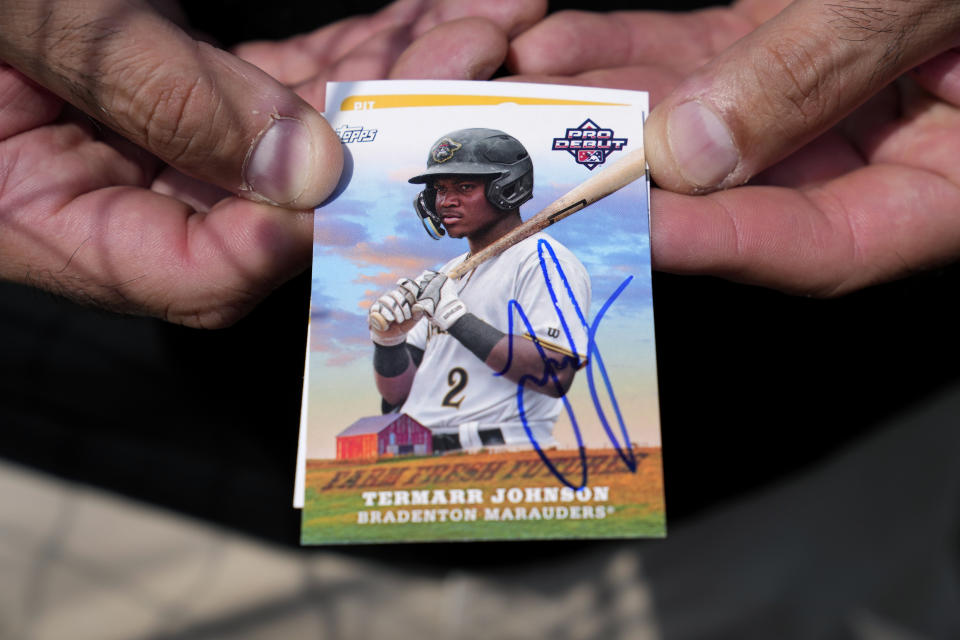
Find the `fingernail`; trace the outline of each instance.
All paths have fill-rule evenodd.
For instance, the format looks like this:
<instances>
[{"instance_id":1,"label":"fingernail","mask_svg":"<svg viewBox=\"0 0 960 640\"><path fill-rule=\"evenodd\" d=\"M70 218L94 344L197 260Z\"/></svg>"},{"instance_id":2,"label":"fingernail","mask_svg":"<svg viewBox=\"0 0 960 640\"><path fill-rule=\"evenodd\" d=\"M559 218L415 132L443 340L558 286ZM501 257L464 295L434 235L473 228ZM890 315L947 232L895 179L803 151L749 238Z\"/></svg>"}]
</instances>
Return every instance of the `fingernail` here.
<instances>
[{"instance_id":1,"label":"fingernail","mask_svg":"<svg viewBox=\"0 0 960 640\"><path fill-rule=\"evenodd\" d=\"M696 101L690 101L675 107L668 117L667 130L670 148L680 172L686 180L700 187L716 187L732 172L739 162L739 154L734 144L730 132L722 120L712 111Z\"/></svg>"},{"instance_id":2,"label":"fingernail","mask_svg":"<svg viewBox=\"0 0 960 640\"><path fill-rule=\"evenodd\" d=\"M244 167L244 176L246 187L265 199L277 204L287 204L293 202L303 194L310 178L312 166L312 138L306 126L298 119L282 117L274 117L272 122L254 143Z\"/></svg>"}]
</instances>

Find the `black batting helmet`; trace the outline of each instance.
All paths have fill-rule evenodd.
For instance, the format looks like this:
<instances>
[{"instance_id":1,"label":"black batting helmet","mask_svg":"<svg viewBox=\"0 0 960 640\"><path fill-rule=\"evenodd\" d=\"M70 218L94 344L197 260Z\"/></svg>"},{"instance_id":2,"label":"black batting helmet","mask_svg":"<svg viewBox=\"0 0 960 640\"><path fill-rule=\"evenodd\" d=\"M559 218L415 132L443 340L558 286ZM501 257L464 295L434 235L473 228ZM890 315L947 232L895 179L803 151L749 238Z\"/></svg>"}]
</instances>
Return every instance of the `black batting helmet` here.
<instances>
[{"instance_id":1,"label":"black batting helmet","mask_svg":"<svg viewBox=\"0 0 960 640\"><path fill-rule=\"evenodd\" d=\"M485 195L489 203L498 210L507 211L517 208L532 197L533 181L533 165L528 152L517 139L499 130L482 128L471 128L454 131L443 136L431 146L426 171L410 179L410 183L428 185L414 200L415 207L428 233L437 240L445 233L435 209L435 192L430 185L432 179L439 176L472 175L488 177Z\"/></svg>"}]
</instances>

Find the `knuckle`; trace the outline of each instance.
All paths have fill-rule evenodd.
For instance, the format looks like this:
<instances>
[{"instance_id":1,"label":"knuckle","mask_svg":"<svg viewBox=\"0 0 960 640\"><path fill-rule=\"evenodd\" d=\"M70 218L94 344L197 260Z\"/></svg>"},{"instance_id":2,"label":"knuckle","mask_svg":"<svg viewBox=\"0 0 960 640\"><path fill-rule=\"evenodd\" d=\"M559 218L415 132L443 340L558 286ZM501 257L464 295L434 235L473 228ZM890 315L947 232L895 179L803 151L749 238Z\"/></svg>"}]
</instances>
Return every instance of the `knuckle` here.
<instances>
[{"instance_id":1,"label":"knuckle","mask_svg":"<svg viewBox=\"0 0 960 640\"><path fill-rule=\"evenodd\" d=\"M834 93L832 89L831 56L826 52L830 44L815 36L800 36L773 38L756 49L752 67L755 74L756 86L761 89L771 115L793 121L800 121L805 127L820 123L831 110Z\"/></svg>"},{"instance_id":2,"label":"knuckle","mask_svg":"<svg viewBox=\"0 0 960 640\"><path fill-rule=\"evenodd\" d=\"M221 141L214 133L214 126L223 110L212 80L202 72L192 76L171 72L163 61L156 63L133 61L122 74L122 82L128 94L121 102L120 110L127 116L131 135L146 147L170 163L193 160L198 161L210 157L212 149L219 148Z\"/></svg>"}]
</instances>

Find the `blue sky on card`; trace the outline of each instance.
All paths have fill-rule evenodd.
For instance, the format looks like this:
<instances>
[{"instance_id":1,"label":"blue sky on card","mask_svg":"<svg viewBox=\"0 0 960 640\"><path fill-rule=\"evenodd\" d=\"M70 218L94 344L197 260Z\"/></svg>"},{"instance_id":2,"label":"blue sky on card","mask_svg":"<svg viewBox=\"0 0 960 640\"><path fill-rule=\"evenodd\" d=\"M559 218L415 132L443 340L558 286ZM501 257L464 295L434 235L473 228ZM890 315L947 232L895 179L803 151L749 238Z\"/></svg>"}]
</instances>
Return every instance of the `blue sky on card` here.
<instances>
[{"instance_id":1,"label":"blue sky on card","mask_svg":"<svg viewBox=\"0 0 960 640\"><path fill-rule=\"evenodd\" d=\"M355 175L346 192L315 214L312 316L315 321L312 349L330 354L328 365L335 366L369 355L369 340L366 324L366 308L401 277L414 277L427 268L435 268L468 249L466 240L429 239L413 209L412 200L420 187L408 184L402 172L381 172L373 176ZM606 321L612 323L618 316L631 317L650 312L649 248L646 207L638 187L614 195L554 225L547 232L575 252L590 273L594 300L591 316L629 275L635 276L628 289L611 308ZM575 185L548 183L535 186L535 198L521 208L525 219Z\"/></svg>"},{"instance_id":2,"label":"blue sky on card","mask_svg":"<svg viewBox=\"0 0 960 640\"><path fill-rule=\"evenodd\" d=\"M436 131L424 132L422 144L412 131L402 132L378 123L384 142L376 145L350 144L351 174L340 194L316 211L311 315L314 320L312 350L327 354L328 366L340 365L358 358L369 358L370 349L366 318L368 306L401 277L415 277L425 268L435 268L469 249L465 240L433 240L426 234L412 204L422 186L409 184L407 179L423 171L427 151ZM593 292L592 316L628 275L635 276L625 292L610 309L604 326L636 331L636 319L651 317L647 197L642 184L637 183L557 223L546 232L572 250L590 273ZM549 151L551 136L563 134L563 125L540 122L534 127L512 131L532 153L535 175L534 198L520 209L524 220L603 168L591 172L576 163L570 153ZM452 130L449 125L431 122L430 127ZM568 126L576 126L583 118L571 116ZM510 130L493 122L481 125ZM607 160L616 161L616 153Z\"/></svg>"}]
</instances>

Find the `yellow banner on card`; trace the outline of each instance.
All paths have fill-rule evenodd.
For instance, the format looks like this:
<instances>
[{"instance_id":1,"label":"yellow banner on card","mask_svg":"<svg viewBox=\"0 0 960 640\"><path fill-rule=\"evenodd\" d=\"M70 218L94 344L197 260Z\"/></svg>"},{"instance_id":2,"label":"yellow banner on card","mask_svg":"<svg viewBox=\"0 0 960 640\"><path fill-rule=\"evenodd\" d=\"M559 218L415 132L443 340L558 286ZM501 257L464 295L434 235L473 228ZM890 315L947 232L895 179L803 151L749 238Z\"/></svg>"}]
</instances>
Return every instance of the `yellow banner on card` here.
<instances>
[{"instance_id":1,"label":"yellow banner on card","mask_svg":"<svg viewBox=\"0 0 960 640\"><path fill-rule=\"evenodd\" d=\"M355 111L377 109L418 107L441 106L474 106L495 105L512 103L520 105L560 105L583 106L630 106L622 103L530 97L512 96L445 94L385 94L383 95L351 95L342 101L339 111Z\"/></svg>"}]
</instances>

